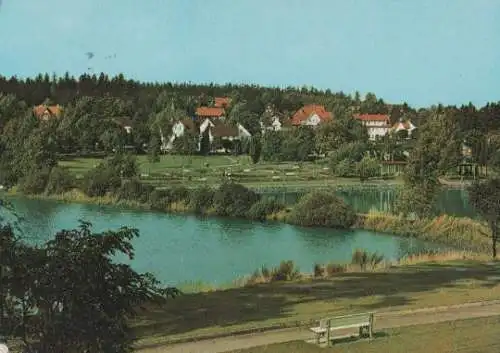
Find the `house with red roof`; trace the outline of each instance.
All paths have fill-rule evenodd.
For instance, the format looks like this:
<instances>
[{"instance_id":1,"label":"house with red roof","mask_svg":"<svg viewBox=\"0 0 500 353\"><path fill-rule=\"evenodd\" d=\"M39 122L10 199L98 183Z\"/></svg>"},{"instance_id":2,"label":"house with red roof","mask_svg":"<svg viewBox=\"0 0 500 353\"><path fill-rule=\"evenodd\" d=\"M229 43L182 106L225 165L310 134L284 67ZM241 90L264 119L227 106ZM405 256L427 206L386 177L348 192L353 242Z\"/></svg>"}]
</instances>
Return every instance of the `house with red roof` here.
<instances>
[{"instance_id":1,"label":"house with red roof","mask_svg":"<svg viewBox=\"0 0 500 353\"><path fill-rule=\"evenodd\" d=\"M43 121L47 121L55 118L59 118L61 116L62 112L62 107L58 105L47 105L44 104L36 106L33 109L33 113L36 118Z\"/></svg>"},{"instance_id":2,"label":"house with red roof","mask_svg":"<svg viewBox=\"0 0 500 353\"><path fill-rule=\"evenodd\" d=\"M231 98L227 97L215 97L214 100L214 107L227 109L226 108L231 104Z\"/></svg>"},{"instance_id":3,"label":"house with red roof","mask_svg":"<svg viewBox=\"0 0 500 353\"><path fill-rule=\"evenodd\" d=\"M203 106L196 109L196 116L200 121L208 118L211 119L223 119L225 116L225 109L220 107L211 107Z\"/></svg>"},{"instance_id":4,"label":"house with red roof","mask_svg":"<svg viewBox=\"0 0 500 353\"><path fill-rule=\"evenodd\" d=\"M411 135L412 131L416 129L416 126L409 120L403 121L403 119L400 119L400 121L396 123L391 127L390 132L392 133L396 133L400 131L407 131L409 138Z\"/></svg>"},{"instance_id":5,"label":"house with red roof","mask_svg":"<svg viewBox=\"0 0 500 353\"><path fill-rule=\"evenodd\" d=\"M306 105L301 108L292 116L291 121L292 126L308 126L315 127L321 124L332 120L333 116L331 112L326 111L325 107L323 105L312 104Z\"/></svg>"},{"instance_id":6,"label":"house with red roof","mask_svg":"<svg viewBox=\"0 0 500 353\"><path fill-rule=\"evenodd\" d=\"M389 115L385 114L357 114L353 117L360 121L367 128L369 137L371 140L375 140L377 137L381 137L386 135L389 131L391 127L390 123L390 119Z\"/></svg>"}]
</instances>

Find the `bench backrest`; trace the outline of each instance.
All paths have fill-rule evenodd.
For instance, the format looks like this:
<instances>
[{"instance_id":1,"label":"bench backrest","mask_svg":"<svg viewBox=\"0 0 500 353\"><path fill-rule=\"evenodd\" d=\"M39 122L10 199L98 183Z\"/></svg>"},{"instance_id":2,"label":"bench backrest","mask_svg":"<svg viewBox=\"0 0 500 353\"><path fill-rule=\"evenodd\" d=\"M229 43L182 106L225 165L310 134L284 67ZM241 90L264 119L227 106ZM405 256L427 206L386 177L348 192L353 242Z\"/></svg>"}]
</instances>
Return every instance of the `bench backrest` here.
<instances>
[{"instance_id":1,"label":"bench backrest","mask_svg":"<svg viewBox=\"0 0 500 353\"><path fill-rule=\"evenodd\" d=\"M356 314L336 317L320 320L320 327L324 328L328 326L328 321L331 328L347 326L352 325L373 323L373 313L362 313L360 314ZM325 326L322 326L323 321Z\"/></svg>"}]
</instances>

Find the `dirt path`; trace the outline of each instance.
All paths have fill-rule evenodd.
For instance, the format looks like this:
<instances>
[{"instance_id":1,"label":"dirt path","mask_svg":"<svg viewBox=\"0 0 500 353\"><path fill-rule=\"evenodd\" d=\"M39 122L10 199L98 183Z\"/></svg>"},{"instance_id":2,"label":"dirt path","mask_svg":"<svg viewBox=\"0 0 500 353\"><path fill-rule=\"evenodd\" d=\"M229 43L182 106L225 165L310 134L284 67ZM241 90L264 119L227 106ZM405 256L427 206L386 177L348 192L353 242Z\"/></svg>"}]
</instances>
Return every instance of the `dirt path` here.
<instances>
[{"instance_id":1,"label":"dirt path","mask_svg":"<svg viewBox=\"0 0 500 353\"><path fill-rule=\"evenodd\" d=\"M263 333L228 337L210 340L144 349L139 350L136 352L145 353L219 353L258 346L312 338L311 334L307 329L301 328L277 330ZM500 301L493 301L490 302L465 304L447 307L432 308L409 311L400 311L376 313L375 318L375 330L397 327L456 320L500 315Z\"/></svg>"}]
</instances>

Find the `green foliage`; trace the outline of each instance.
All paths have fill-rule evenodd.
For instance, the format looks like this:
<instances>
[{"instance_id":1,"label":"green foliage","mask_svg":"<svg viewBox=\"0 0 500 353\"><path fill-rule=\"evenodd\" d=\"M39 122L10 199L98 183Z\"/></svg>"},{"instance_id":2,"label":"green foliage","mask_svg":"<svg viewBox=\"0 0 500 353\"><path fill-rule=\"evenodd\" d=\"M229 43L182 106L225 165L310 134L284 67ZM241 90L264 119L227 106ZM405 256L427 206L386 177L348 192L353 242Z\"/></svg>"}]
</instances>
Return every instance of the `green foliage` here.
<instances>
[{"instance_id":1,"label":"green foliage","mask_svg":"<svg viewBox=\"0 0 500 353\"><path fill-rule=\"evenodd\" d=\"M302 197L299 201L293 208L288 219L291 223L302 226L312 226L338 228L349 228L354 224L356 217L352 208L332 192L322 192L316 191Z\"/></svg>"},{"instance_id":2,"label":"green foliage","mask_svg":"<svg viewBox=\"0 0 500 353\"><path fill-rule=\"evenodd\" d=\"M110 169L110 172L119 177L126 178L130 178L137 177L139 173L139 169L136 157L131 154L124 154L118 153L110 158L106 159L105 164L106 168Z\"/></svg>"},{"instance_id":3,"label":"green foliage","mask_svg":"<svg viewBox=\"0 0 500 353\"><path fill-rule=\"evenodd\" d=\"M427 183L414 185L405 185L399 190L395 208L396 212L404 216L404 217L411 216L421 218L431 217L435 215L437 211L435 207L440 186L431 182Z\"/></svg>"},{"instance_id":4,"label":"green foliage","mask_svg":"<svg viewBox=\"0 0 500 353\"><path fill-rule=\"evenodd\" d=\"M209 209L213 207L213 203L215 191L208 187L201 187L203 188L198 188L191 190L189 198L190 202L189 204L191 208L195 214L205 214Z\"/></svg>"},{"instance_id":5,"label":"green foliage","mask_svg":"<svg viewBox=\"0 0 500 353\"><path fill-rule=\"evenodd\" d=\"M149 201L150 205L153 210L163 211L167 210L171 202L171 200L169 196L169 191L167 190L162 190L156 189L151 192L151 193L149 197Z\"/></svg>"},{"instance_id":6,"label":"green foliage","mask_svg":"<svg viewBox=\"0 0 500 353\"><path fill-rule=\"evenodd\" d=\"M251 137L250 142L249 154L252 160L252 163L256 164L260 160L262 147L259 136L255 137Z\"/></svg>"},{"instance_id":7,"label":"green foliage","mask_svg":"<svg viewBox=\"0 0 500 353\"><path fill-rule=\"evenodd\" d=\"M89 171L85 174L81 184L83 192L88 196L93 197L101 197L106 195L107 193L114 192L121 186L121 179L119 175L117 175L117 170L108 166L106 163L102 163L95 168Z\"/></svg>"},{"instance_id":8,"label":"green foliage","mask_svg":"<svg viewBox=\"0 0 500 353\"><path fill-rule=\"evenodd\" d=\"M493 258L496 258L497 252L496 246L500 236L500 178L493 178L491 179L473 184L469 189L469 200L473 206L486 221L491 230L492 246L492 254Z\"/></svg>"},{"instance_id":9,"label":"green foliage","mask_svg":"<svg viewBox=\"0 0 500 353\"><path fill-rule=\"evenodd\" d=\"M384 260L384 256L377 253L370 253L364 250L357 249L353 252L351 263L360 266L362 271L366 270L369 265L373 270Z\"/></svg>"},{"instance_id":10,"label":"green foliage","mask_svg":"<svg viewBox=\"0 0 500 353\"><path fill-rule=\"evenodd\" d=\"M121 200L126 200L137 201L143 203L148 203L150 195L154 189L154 187L150 185L141 183L138 179L134 178L129 180L125 180L120 187L116 192L116 196Z\"/></svg>"},{"instance_id":11,"label":"green foliage","mask_svg":"<svg viewBox=\"0 0 500 353\"><path fill-rule=\"evenodd\" d=\"M315 137L316 148L322 153L333 151L340 149L343 145L355 143L366 143L368 140L368 135L366 127L363 126L359 120L353 118L349 112L342 112L341 114L337 113L334 120L320 126Z\"/></svg>"},{"instance_id":12,"label":"green foliage","mask_svg":"<svg viewBox=\"0 0 500 353\"><path fill-rule=\"evenodd\" d=\"M194 155L198 150L198 136L190 131L187 131L181 136L175 139L173 144L174 150L176 153L184 155Z\"/></svg>"},{"instance_id":13,"label":"green foliage","mask_svg":"<svg viewBox=\"0 0 500 353\"><path fill-rule=\"evenodd\" d=\"M380 164L375 158L365 155L362 160L356 163L356 172L362 182L369 178L374 177L380 174Z\"/></svg>"},{"instance_id":14,"label":"green foliage","mask_svg":"<svg viewBox=\"0 0 500 353\"><path fill-rule=\"evenodd\" d=\"M267 161L277 161L281 160L281 148L284 138L283 132L279 131L267 131L262 138L262 158Z\"/></svg>"},{"instance_id":15,"label":"green foliage","mask_svg":"<svg viewBox=\"0 0 500 353\"><path fill-rule=\"evenodd\" d=\"M300 277L300 273L299 269L291 259L287 261L281 261L279 266L275 268L271 271L270 278L271 276L271 281L289 281L298 279Z\"/></svg>"},{"instance_id":16,"label":"green foliage","mask_svg":"<svg viewBox=\"0 0 500 353\"><path fill-rule=\"evenodd\" d=\"M272 215L270 214L276 213L284 209L285 205L273 198L269 199L262 199L257 202L253 204L247 213L247 217L251 219L258 220L265 220L267 216Z\"/></svg>"},{"instance_id":17,"label":"green foliage","mask_svg":"<svg viewBox=\"0 0 500 353\"><path fill-rule=\"evenodd\" d=\"M167 296L177 294L177 290L170 288L162 288L153 275L136 273L129 265L115 262L114 255L120 253L130 259L135 255L130 241L139 235L137 230L123 227L115 231L111 230L101 233L92 233L90 223L82 222L79 229L61 231L40 247L32 247L21 242L9 243L9 257L0 257L9 261L10 276L5 293L9 293L10 298L18 300L16 309L10 313L9 320L16 321L20 330L19 335L30 348L42 353L58 353L92 351L101 352L130 352L133 344L133 334L128 319L137 314L137 308L148 302L163 303Z\"/></svg>"},{"instance_id":18,"label":"green foliage","mask_svg":"<svg viewBox=\"0 0 500 353\"><path fill-rule=\"evenodd\" d=\"M369 145L364 142L350 142L342 145L330 155L330 161L333 167L334 167L343 160L348 159L354 162L360 162L369 150Z\"/></svg>"},{"instance_id":19,"label":"green foliage","mask_svg":"<svg viewBox=\"0 0 500 353\"><path fill-rule=\"evenodd\" d=\"M43 193L46 188L49 178L50 170L46 168L41 169L34 169L29 172L21 179L19 184L19 188L22 193L29 194L38 194Z\"/></svg>"},{"instance_id":20,"label":"green foliage","mask_svg":"<svg viewBox=\"0 0 500 353\"><path fill-rule=\"evenodd\" d=\"M334 175L335 175L339 177L350 177L356 174L356 165L353 161L348 158L347 158L343 160L342 160L335 165L334 168Z\"/></svg>"},{"instance_id":21,"label":"green foliage","mask_svg":"<svg viewBox=\"0 0 500 353\"><path fill-rule=\"evenodd\" d=\"M51 194L60 194L70 190L76 186L76 181L74 177L67 169L59 167L54 167L51 171L49 176L46 188L46 193L50 195Z\"/></svg>"},{"instance_id":22,"label":"green foliage","mask_svg":"<svg viewBox=\"0 0 500 353\"><path fill-rule=\"evenodd\" d=\"M221 216L240 217L245 217L248 211L249 211L253 204L259 201L260 197L258 194L240 184L229 182L225 182L219 186L214 195L214 206L216 214Z\"/></svg>"},{"instance_id":23,"label":"green foliage","mask_svg":"<svg viewBox=\"0 0 500 353\"><path fill-rule=\"evenodd\" d=\"M204 155L208 155L210 152L211 148L209 132L209 128L208 128L201 134L200 145L200 154Z\"/></svg>"}]
</instances>

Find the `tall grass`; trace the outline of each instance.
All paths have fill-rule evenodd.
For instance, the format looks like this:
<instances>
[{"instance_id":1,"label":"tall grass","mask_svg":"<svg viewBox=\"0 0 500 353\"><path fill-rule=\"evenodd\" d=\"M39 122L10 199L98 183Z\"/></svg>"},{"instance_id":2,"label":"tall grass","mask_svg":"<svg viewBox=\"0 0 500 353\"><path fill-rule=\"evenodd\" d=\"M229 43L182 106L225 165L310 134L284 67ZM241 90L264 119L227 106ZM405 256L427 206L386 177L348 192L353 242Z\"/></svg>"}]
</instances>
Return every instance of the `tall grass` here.
<instances>
[{"instance_id":1,"label":"tall grass","mask_svg":"<svg viewBox=\"0 0 500 353\"><path fill-rule=\"evenodd\" d=\"M491 233L487 225L478 221L467 218L461 218L445 215L429 219L409 220L403 217L377 212L371 212L365 215L359 215L355 227L375 231L396 234L402 236L415 237L423 240L446 244L462 249L474 250L479 252L488 253L490 249L490 241Z\"/></svg>"}]
</instances>

